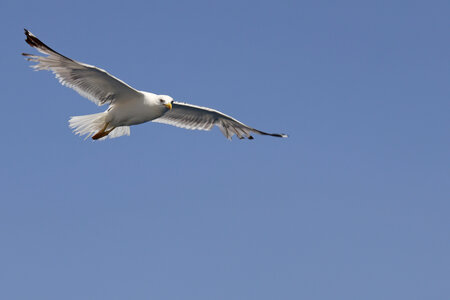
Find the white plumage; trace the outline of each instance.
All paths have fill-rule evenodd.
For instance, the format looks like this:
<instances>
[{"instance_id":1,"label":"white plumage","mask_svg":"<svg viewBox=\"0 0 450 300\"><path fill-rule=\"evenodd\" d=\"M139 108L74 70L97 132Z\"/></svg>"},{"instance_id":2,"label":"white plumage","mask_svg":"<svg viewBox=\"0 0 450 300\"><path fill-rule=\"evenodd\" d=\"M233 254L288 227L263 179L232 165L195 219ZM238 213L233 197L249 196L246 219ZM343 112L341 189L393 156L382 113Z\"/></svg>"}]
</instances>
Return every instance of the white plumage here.
<instances>
[{"instance_id":1,"label":"white plumage","mask_svg":"<svg viewBox=\"0 0 450 300\"><path fill-rule=\"evenodd\" d=\"M90 115L70 117L69 124L76 134L85 135L94 139L100 139L108 137L112 138L130 134L130 126L150 121L167 124L187 129L210 130L214 125L218 126L222 133L230 140L235 133L239 138L246 138L253 139L251 133L281 137L288 137L284 134L274 134L263 132L248 126L214 109L173 101L172 97L165 95L159 95L134 89L119 79L96 67L75 61L58 53L46 45L31 33L25 29L28 44L47 56L41 56L22 53L30 61L38 63L31 66L36 70L49 70L53 72L60 83L73 89L83 96L100 106L109 103L108 109L104 112Z\"/></svg>"}]
</instances>

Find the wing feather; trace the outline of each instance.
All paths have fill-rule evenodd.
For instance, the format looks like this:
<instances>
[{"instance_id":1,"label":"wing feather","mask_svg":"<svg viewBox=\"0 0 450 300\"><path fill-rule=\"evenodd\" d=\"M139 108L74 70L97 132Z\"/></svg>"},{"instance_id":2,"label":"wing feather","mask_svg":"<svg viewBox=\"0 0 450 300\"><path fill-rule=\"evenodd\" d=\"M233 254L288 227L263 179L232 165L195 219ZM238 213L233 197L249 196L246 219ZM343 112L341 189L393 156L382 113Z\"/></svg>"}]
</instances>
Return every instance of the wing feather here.
<instances>
[{"instance_id":1,"label":"wing feather","mask_svg":"<svg viewBox=\"0 0 450 300\"><path fill-rule=\"evenodd\" d=\"M30 32L25 29L26 41L31 47L35 48L40 52L47 55L47 57L22 53L29 61L38 62L31 67L37 70L49 70L53 72L61 84L71 88L78 92L81 96L85 97L100 106L106 103L110 103L122 99L140 96L140 92L131 87L124 82L106 72L105 70L73 60L57 52L46 45Z\"/></svg>"},{"instance_id":2,"label":"wing feather","mask_svg":"<svg viewBox=\"0 0 450 300\"><path fill-rule=\"evenodd\" d=\"M173 102L172 109L168 111L161 117L152 121L154 122L168 124L174 126L194 130L210 130L215 125L219 128L226 138L231 140L232 136L236 134L240 139L244 138L253 139L251 132L264 135L268 135L278 137L288 137L284 134L276 134L268 133L255 129L244 124L235 119L216 110L208 108L180 102Z\"/></svg>"}]
</instances>

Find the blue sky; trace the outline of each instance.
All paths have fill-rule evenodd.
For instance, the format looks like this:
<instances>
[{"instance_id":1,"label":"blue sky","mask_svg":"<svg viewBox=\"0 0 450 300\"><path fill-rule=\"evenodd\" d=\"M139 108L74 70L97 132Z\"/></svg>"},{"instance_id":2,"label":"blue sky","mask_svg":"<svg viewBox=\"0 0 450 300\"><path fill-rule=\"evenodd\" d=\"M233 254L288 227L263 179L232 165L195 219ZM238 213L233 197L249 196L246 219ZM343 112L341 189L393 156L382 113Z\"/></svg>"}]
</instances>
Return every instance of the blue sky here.
<instances>
[{"instance_id":1,"label":"blue sky","mask_svg":"<svg viewBox=\"0 0 450 300\"><path fill-rule=\"evenodd\" d=\"M2 299L198 299L450 299L449 173L450 43L448 37L450 4L446 1L136 1L83 1L69 2L45 1L1 1L1 22L2 144L0 151L0 278ZM24 26L63 55L104 69L140 90L170 95L177 100L215 108L259 129L270 132L288 132L288 140L255 135L255 140L227 141L216 127L211 132L189 131L161 124L148 123L131 128L131 136L94 143L73 135L67 125L68 117L103 111L68 88L61 87L50 72L33 72L19 53L35 51L24 42Z\"/></svg>"}]
</instances>

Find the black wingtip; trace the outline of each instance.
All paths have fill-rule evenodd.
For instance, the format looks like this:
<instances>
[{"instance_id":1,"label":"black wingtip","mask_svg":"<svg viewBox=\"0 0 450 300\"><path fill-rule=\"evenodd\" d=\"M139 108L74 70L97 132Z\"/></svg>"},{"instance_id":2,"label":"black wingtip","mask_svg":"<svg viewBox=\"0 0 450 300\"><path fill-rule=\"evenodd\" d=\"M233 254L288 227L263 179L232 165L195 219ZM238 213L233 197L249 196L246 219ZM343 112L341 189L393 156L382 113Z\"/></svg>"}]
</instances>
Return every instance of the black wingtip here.
<instances>
[{"instance_id":1,"label":"black wingtip","mask_svg":"<svg viewBox=\"0 0 450 300\"><path fill-rule=\"evenodd\" d=\"M41 52L47 54L51 54L48 52L51 52L57 55L61 56L66 59L71 61L73 60L59 53L51 48L45 44L29 31L28 30L24 28L24 31L27 38L25 40L31 47L36 48Z\"/></svg>"},{"instance_id":2,"label":"black wingtip","mask_svg":"<svg viewBox=\"0 0 450 300\"><path fill-rule=\"evenodd\" d=\"M32 57L33 55L26 53L21 53L21 55L25 57L26 60L31 61L32 59Z\"/></svg>"},{"instance_id":3,"label":"black wingtip","mask_svg":"<svg viewBox=\"0 0 450 300\"><path fill-rule=\"evenodd\" d=\"M265 135L276 137L282 138L286 138L289 136L286 134L282 134L272 133L262 132L264 131L255 130L256 132L260 134Z\"/></svg>"},{"instance_id":4,"label":"black wingtip","mask_svg":"<svg viewBox=\"0 0 450 300\"><path fill-rule=\"evenodd\" d=\"M30 31L25 28L24 27L24 32L27 37L27 38L31 36L33 36L33 35Z\"/></svg>"},{"instance_id":5,"label":"black wingtip","mask_svg":"<svg viewBox=\"0 0 450 300\"><path fill-rule=\"evenodd\" d=\"M46 45L35 36L29 31L26 29L24 29L26 37L27 37L25 41L32 47L36 48L47 49L51 51L56 52Z\"/></svg>"},{"instance_id":6,"label":"black wingtip","mask_svg":"<svg viewBox=\"0 0 450 300\"><path fill-rule=\"evenodd\" d=\"M24 29L25 34L27 38L24 40L32 47L37 47L41 44L43 44L40 40L36 38L33 34L26 29Z\"/></svg>"}]
</instances>

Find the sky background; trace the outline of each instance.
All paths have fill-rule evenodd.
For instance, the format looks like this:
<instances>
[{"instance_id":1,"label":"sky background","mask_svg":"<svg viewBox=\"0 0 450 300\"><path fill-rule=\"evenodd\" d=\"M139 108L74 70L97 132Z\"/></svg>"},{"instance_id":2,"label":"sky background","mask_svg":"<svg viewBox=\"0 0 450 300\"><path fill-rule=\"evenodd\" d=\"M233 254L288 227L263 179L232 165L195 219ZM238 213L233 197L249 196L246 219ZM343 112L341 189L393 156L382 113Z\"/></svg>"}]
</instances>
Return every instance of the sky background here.
<instances>
[{"instance_id":1,"label":"sky background","mask_svg":"<svg viewBox=\"0 0 450 300\"><path fill-rule=\"evenodd\" d=\"M1 98L0 197L0 298L5 300L152 299L450 299L450 134L450 3L446 1L72 1L4 1L0 3ZM210 132L186 130L151 122L131 128L131 137L95 142L72 135L67 123L70 116L95 113L105 110L58 83L49 71L33 72L19 53L37 53L24 42L23 27L28 29L55 50L76 60L101 67L138 89L170 95L176 100L215 108L263 131L288 133L288 140L255 135L255 140L226 140L216 127Z\"/></svg>"}]
</instances>

